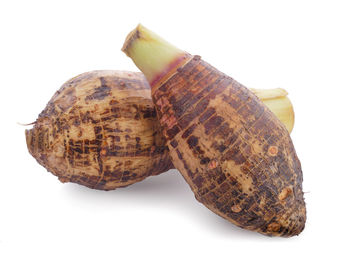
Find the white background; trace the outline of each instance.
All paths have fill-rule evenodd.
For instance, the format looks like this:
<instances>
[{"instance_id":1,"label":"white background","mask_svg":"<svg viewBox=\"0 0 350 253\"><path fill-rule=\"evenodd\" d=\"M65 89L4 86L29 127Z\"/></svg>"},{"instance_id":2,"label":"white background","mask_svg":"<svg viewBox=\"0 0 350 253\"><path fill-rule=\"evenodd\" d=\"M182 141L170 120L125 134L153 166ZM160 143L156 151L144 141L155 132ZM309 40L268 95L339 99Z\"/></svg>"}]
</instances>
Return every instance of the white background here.
<instances>
[{"instance_id":1,"label":"white background","mask_svg":"<svg viewBox=\"0 0 350 253\"><path fill-rule=\"evenodd\" d=\"M350 165L349 111L350 61L350 8L347 1L158 1L34 1L0 1L0 55L1 99L0 152L1 156L0 175L0 252L190 252L286 252L326 250L334 252L349 252L349 233ZM288 91L295 108L296 122L292 138L303 166L305 195L307 206L307 221L305 230L299 236L291 238L272 238L240 229L214 214L196 201L193 194L178 172L174 170L123 189L107 192L93 190L74 184L62 184L35 161L27 151L24 135L24 127L16 124L33 122L54 93L66 80L85 71L103 69L138 70L120 50L126 35L140 22L169 41L193 54L200 54L205 60L249 87L264 88L283 87Z\"/></svg>"}]
</instances>

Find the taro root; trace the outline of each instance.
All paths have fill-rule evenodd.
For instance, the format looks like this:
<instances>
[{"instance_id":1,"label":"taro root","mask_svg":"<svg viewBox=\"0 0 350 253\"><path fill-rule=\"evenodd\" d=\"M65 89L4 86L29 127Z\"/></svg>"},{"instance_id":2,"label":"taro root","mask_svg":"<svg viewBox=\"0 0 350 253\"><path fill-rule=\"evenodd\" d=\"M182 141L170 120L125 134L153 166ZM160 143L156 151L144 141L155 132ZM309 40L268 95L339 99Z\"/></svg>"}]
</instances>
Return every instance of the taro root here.
<instances>
[{"instance_id":1,"label":"taro root","mask_svg":"<svg viewBox=\"0 0 350 253\"><path fill-rule=\"evenodd\" d=\"M74 182L94 189L110 190L132 184L152 175L157 175L173 167L170 161L165 141L160 132L155 109L151 97L150 87L143 74L139 73L106 70L88 72L80 75L66 82L50 101L35 123L33 129L26 131L28 149L38 162L59 178L63 182ZM283 89L269 89L265 90L254 90L259 96L291 130L294 122L294 115L292 106Z\"/></svg>"},{"instance_id":2,"label":"taro root","mask_svg":"<svg viewBox=\"0 0 350 253\"><path fill-rule=\"evenodd\" d=\"M75 182L91 188L109 190L129 185L139 181L151 175L156 175L171 168L171 164L164 138L158 133L159 129L153 104L150 95L149 85L143 75L139 73L116 71L92 71L78 76L65 83L54 95L36 121L34 127L26 132L28 150L37 161L55 175L63 182Z\"/></svg>"},{"instance_id":3,"label":"taro root","mask_svg":"<svg viewBox=\"0 0 350 253\"><path fill-rule=\"evenodd\" d=\"M178 169L192 189L197 200L214 212L240 227L267 235L286 236L298 235L305 227L306 211L302 188L302 172L300 163L287 129L275 115L248 89L233 79L213 67L198 56L194 56L173 46L143 26L139 26L129 34L122 49L145 75L151 86L152 97L173 165Z\"/></svg>"}]
</instances>

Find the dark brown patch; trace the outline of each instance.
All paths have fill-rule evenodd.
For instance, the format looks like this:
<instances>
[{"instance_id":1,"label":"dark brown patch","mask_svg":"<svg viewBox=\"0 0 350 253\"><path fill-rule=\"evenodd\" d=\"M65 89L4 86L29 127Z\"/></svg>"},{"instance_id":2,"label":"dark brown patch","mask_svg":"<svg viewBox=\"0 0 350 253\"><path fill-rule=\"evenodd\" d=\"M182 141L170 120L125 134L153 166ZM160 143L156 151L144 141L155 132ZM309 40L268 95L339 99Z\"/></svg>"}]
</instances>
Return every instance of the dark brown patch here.
<instances>
[{"instance_id":1,"label":"dark brown patch","mask_svg":"<svg viewBox=\"0 0 350 253\"><path fill-rule=\"evenodd\" d=\"M193 181L195 185L199 188L201 188L204 181L203 177L199 175L193 180Z\"/></svg>"},{"instance_id":2,"label":"dark brown patch","mask_svg":"<svg viewBox=\"0 0 350 253\"><path fill-rule=\"evenodd\" d=\"M204 164L202 165L207 164L210 162L210 158L206 157L205 157L200 160L200 164Z\"/></svg>"},{"instance_id":3,"label":"dark brown patch","mask_svg":"<svg viewBox=\"0 0 350 253\"><path fill-rule=\"evenodd\" d=\"M180 133L180 130L176 124L174 127L166 132L169 139L172 139L179 131Z\"/></svg>"},{"instance_id":4,"label":"dark brown patch","mask_svg":"<svg viewBox=\"0 0 350 253\"><path fill-rule=\"evenodd\" d=\"M178 142L176 140L172 140L170 143L173 148L176 148L178 146Z\"/></svg>"},{"instance_id":5,"label":"dark brown patch","mask_svg":"<svg viewBox=\"0 0 350 253\"><path fill-rule=\"evenodd\" d=\"M103 100L103 99L111 94L111 89L106 83L105 79L102 77L100 77L101 86L95 88L94 93L93 93L85 98L86 101L97 99L95 100Z\"/></svg>"},{"instance_id":6,"label":"dark brown patch","mask_svg":"<svg viewBox=\"0 0 350 253\"><path fill-rule=\"evenodd\" d=\"M216 128L220 126L220 124L225 120L220 116L214 116L208 120L204 125L205 129L205 133L208 134L212 131L216 129Z\"/></svg>"},{"instance_id":7,"label":"dark brown patch","mask_svg":"<svg viewBox=\"0 0 350 253\"><path fill-rule=\"evenodd\" d=\"M196 145L197 147L198 141L198 137L194 136L190 136L187 141L188 144L191 149L193 149Z\"/></svg>"}]
</instances>

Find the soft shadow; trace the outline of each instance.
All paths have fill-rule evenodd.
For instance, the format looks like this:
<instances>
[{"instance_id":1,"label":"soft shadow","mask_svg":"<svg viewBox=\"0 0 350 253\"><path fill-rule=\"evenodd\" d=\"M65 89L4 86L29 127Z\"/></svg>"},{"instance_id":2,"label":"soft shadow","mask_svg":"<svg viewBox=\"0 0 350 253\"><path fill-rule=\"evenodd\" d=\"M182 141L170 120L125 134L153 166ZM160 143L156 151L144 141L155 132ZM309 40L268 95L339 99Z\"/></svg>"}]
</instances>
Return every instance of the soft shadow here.
<instances>
[{"instance_id":1,"label":"soft shadow","mask_svg":"<svg viewBox=\"0 0 350 253\"><path fill-rule=\"evenodd\" d=\"M94 205L96 204L106 206L112 205L112 208L136 208L141 209L145 207L152 208L156 208L160 213L162 210L176 212L192 222L191 226L199 226L204 230L208 231L214 235L226 238L234 237L235 238L251 240L252 239L265 241L276 240L284 240L280 238L269 238L260 234L242 229L213 213L203 205L196 200L190 188L181 175L177 170L174 169L160 175L150 177L140 182L124 188L120 188L112 191L100 191L91 189L71 183L64 185L63 190L63 194L67 194L74 203L78 203L84 204L88 203Z\"/></svg>"}]
</instances>

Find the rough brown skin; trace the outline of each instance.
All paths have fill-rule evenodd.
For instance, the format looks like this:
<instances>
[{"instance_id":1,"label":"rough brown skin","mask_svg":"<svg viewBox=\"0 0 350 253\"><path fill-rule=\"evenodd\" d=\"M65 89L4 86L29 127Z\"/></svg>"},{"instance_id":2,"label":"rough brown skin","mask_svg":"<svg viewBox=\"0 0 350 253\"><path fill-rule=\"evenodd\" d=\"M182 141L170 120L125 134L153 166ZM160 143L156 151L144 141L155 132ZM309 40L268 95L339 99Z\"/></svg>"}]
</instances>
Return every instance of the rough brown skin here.
<instances>
[{"instance_id":1,"label":"rough brown skin","mask_svg":"<svg viewBox=\"0 0 350 253\"><path fill-rule=\"evenodd\" d=\"M152 95L157 111L163 134L166 138L173 164L181 173L190 186L197 200L214 212L240 227L269 235L288 237L299 234L304 228L306 217L306 212L302 188L302 175L301 166L288 132L285 127L265 105L249 90L231 78L220 72L202 60L199 56L195 56L182 66L172 70L159 82L152 87Z\"/></svg>"},{"instance_id":2,"label":"rough brown skin","mask_svg":"<svg viewBox=\"0 0 350 253\"><path fill-rule=\"evenodd\" d=\"M150 87L141 73L103 70L84 73L64 84L54 96L40 115L33 129L26 131L28 149L38 162L59 178L63 182L75 182L88 187L104 190L111 190L129 185L139 181L151 175L157 175L170 169L174 168L169 159L165 139L161 135L160 129L151 95ZM107 128L102 133L102 140L96 140L95 125L100 126L100 117ZM101 144L100 153L95 143L104 143L114 141L118 145L110 145L108 153ZM82 121L80 114L87 115L87 111L92 112L88 116L92 119ZM102 114L110 110L116 113ZM141 150L151 149L149 153ZM126 125L130 125L130 129L126 129ZM123 150L127 148L127 155ZM118 134L109 134L113 132Z\"/></svg>"},{"instance_id":3,"label":"rough brown skin","mask_svg":"<svg viewBox=\"0 0 350 253\"><path fill-rule=\"evenodd\" d=\"M118 71L91 71L78 76L65 83L49 102L44 110L39 116L33 128L25 131L28 150L37 161L55 175L63 182L74 182L95 189L110 190L132 184L152 175L157 175L172 168L165 140L159 132L159 125L153 103L150 96L149 84L141 73Z\"/></svg>"}]
</instances>

